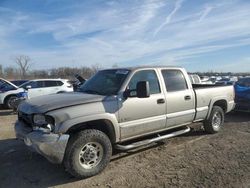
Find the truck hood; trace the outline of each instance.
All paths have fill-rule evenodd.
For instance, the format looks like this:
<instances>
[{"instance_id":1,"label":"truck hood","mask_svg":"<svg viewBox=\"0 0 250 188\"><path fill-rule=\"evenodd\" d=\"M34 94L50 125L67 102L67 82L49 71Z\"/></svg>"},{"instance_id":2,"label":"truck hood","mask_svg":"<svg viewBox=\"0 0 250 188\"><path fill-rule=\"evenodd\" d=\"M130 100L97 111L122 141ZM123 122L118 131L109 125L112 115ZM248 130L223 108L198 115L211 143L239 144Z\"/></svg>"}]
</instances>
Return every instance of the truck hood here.
<instances>
[{"instance_id":1,"label":"truck hood","mask_svg":"<svg viewBox=\"0 0 250 188\"><path fill-rule=\"evenodd\" d=\"M89 103L102 101L105 97L105 96L89 94L77 92L67 92L69 93L64 93L47 95L33 98L23 102L19 105L19 111L20 111L27 114L40 113L44 113L53 110L65 107L72 106Z\"/></svg>"}]
</instances>

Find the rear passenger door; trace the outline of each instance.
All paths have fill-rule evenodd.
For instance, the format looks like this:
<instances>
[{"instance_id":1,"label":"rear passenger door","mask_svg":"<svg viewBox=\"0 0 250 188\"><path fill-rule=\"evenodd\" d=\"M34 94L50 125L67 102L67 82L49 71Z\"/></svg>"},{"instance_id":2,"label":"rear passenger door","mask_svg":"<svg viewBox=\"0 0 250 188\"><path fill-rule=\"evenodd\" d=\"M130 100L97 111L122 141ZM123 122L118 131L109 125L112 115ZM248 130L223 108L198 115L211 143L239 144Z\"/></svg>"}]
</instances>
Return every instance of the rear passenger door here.
<instances>
[{"instance_id":1,"label":"rear passenger door","mask_svg":"<svg viewBox=\"0 0 250 188\"><path fill-rule=\"evenodd\" d=\"M165 86L166 98L167 120L167 127L170 127L179 125L192 122L194 118L195 114L195 98L194 93L192 88L189 88L184 75L182 71L178 69L162 69L161 71L163 78Z\"/></svg>"},{"instance_id":2,"label":"rear passenger door","mask_svg":"<svg viewBox=\"0 0 250 188\"><path fill-rule=\"evenodd\" d=\"M131 138L135 136L139 136L142 134L150 133L159 130L164 129L166 125L166 115L165 98L164 94L161 89L156 71L151 69L147 70L140 70L134 73L129 82L127 86L127 90L135 90L136 86L139 81L148 81L150 89L150 97L145 98L130 97L119 100L119 119L121 135L121 139L126 139Z\"/></svg>"},{"instance_id":3,"label":"rear passenger door","mask_svg":"<svg viewBox=\"0 0 250 188\"><path fill-rule=\"evenodd\" d=\"M48 81L44 81L45 85L44 89L43 87L44 93L45 94L52 94L56 93L60 91L60 86L58 86L58 81L52 80L46 80Z\"/></svg>"}]
</instances>

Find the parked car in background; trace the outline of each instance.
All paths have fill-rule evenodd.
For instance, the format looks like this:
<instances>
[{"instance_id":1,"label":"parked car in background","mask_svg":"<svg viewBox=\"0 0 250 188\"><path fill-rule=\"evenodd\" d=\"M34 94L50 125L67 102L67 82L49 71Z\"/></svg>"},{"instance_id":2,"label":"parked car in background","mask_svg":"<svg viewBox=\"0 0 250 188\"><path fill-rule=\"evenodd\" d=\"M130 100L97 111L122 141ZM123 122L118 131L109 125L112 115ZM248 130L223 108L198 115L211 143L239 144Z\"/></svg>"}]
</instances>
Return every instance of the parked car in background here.
<instances>
[{"instance_id":1,"label":"parked car in background","mask_svg":"<svg viewBox=\"0 0 250 188\"><path fill-rule=\"evenodd\" d=\"M11 106L13 100L17 99L16 93L17 94L24 91L24 89L22 88L17 87L16 85L2 78L0 78L0 105L4 105L7 108L11 108L12 104Z\"/></svg>"},{"instance_id":2,"label":"parked car in background","mask_svg":"<svg viewBox=\"0 0 250 188\"><path fill-rule=\"evenodd\" d=\"M235 110L238 111L245 111L250 112L250 77L245 77L247 78L241 78L237 83L236 81L234 88L235 86L235 101L236 105Z\"/></svg>"},{"instance_id":3,"label":"parked car in background","mask_svg":"<svg viewBox=\"0 0 250 188\"><path fill-rule=\"evenodd\" d=\"M73 92L73 87L68 80L64 79L43 79L31 80L19 86L19 87L12 83L4 79L0 79L0 105L4 105L7 108L12 108L13 101L17 100L18 98L18 94L23 91L27 90L29 98L33 98L39 96L57 93L69 92Z\"/></svg>"},{"instance_id":4,"label":"parked car in background","mask_svg":"<svg viewBox=\"0 0 250 188\"><path fill-rule=\"evenodd\" d=\"M213 84L213 83L208 76L200 76L201 82L201 84Z\"/></svg>"},{"instance_id":5,"label":"parked car in background","mask_svg":"<svg viewBox=\"0 0 250 188\"><path fill-rule=\"evenodd\" d=\"M194 74L189 74L189 78L190 78L192 84L201 84L201 80L199 76L200 75Z\"/></svg>"},{"instance_id":6,"label":"parked car in background","mask_svg":"<svg viewBox=\"0 0 250 188\"><path fill-rule=\"evenodd\" d=\"M34 80L31 80L19 86L22 88L26 90L28 90L28 94L29 98L32 98L44 95L52 94L56 93L71 92L73 91L73 87L69 80L65 79L38 79Z\"/></svg>"},{"instance_id":7,"label":"parked car in background","mask_svg":"<svg viewBox=\"0 0 250 188\"><path fill-rule=\"evenodd\" d=\"M218 81L222 79L222 77L220 76L211 76L209 80L214 84Z\"/></svg>"},{"instance_id":8,"label":"parked car in background","mask_svg":"<svg viewBox=\"0 0 250 188\"><path fill-rule=\"evenodd\" d=\"M222 78L221 80L215 82L216 85L232 85L239 79L236 77L230 77L226 78Z\"/></svg>"},{"instance_id":9,"label":"parked car in background","mask_svg":"<svg viewBox=\"0 0 250 188\"><path fill-rule=\"evenodd\" d=\"M17 86L19 86L25 83L26 82L30 81L28 80L13 80L10 82Z\"/></svg>"}]
</instances>

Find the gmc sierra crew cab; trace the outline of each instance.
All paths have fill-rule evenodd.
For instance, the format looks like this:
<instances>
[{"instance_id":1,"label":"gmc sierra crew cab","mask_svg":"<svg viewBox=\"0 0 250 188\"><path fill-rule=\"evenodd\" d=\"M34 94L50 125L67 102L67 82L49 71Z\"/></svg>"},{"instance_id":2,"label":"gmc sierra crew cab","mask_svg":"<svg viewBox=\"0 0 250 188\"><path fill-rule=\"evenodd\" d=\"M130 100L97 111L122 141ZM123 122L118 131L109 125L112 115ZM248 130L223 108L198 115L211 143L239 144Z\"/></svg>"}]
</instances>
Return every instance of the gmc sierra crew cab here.
<instances>
[{"instance_id":1,"label":"gmc sierra crew cab","mask_svg":"<svg viewBox=\"0 0 250 188\"><path fill-rule=\"evenodd\" d=\"M224 114L230 112L234 107L234 86L192 85L187 73L183 68L173 67L137 67L135 68L121 68L102 70L97 73L82 86L78 92L64 93L39 97L27 100L20 105L18 111L18 119L15 125L15 129L17 138L24 140L25 144L48 159L51 162L64 164L68 172L77 177L83 178L95 175L102 171L108 164L112 155L112 149L125 150L132 149L161 140L189 132L191 128L187 125L197 122L203 122L204 130L209 133L215 133L219 131L224 121Z\"/></svg>"}]
</instances>

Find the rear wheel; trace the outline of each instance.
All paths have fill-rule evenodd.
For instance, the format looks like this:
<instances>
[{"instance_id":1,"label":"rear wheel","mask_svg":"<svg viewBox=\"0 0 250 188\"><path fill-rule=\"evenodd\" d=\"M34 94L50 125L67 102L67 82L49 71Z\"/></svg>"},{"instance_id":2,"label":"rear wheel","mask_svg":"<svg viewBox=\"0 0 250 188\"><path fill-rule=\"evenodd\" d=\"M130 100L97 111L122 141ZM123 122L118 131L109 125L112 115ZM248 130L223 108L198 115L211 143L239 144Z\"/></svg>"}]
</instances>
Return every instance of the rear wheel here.
<instances>
[{"instance_id":1,"label":"rear wheel","mask_svg":"<svg viewBox=\"0 0 250 188\"><path fill-rule=\"evenodd\" d=\"M215 133L219 132L224 123L224 112L222 108L218 106L214 106L212 109L211 113L208 119L204 121L204 128L206 132L211 133Z\"/></svg>"},{"instance_id":2,"label":"rear wheel","mask_svg":"<svg viewBox=\"0 0 250 188\"><path fill-rule=\"evenodd\" d=\"M11 109L14 108L14 104L15 100L19 99L16 97L18 96L11 95L13 96L10 96L5 99L5 103L4 104L5 108Z\"/></svg>"},{"instance_id":3,"label":"rear wheel","mask_svg":"<svg viewBox=\"0 0 250 188\"><path fill-rule=\"evenodd\" d=\"M112 153L112 146L108 136L104 133L98 130L93 129L89 129L80 132L72 136L67 146L64 161L65 168L74 176L80 178L84 178L88 177L93 176L99 173L106 167L110 160Z\"/></svg>"}]
</instances>

